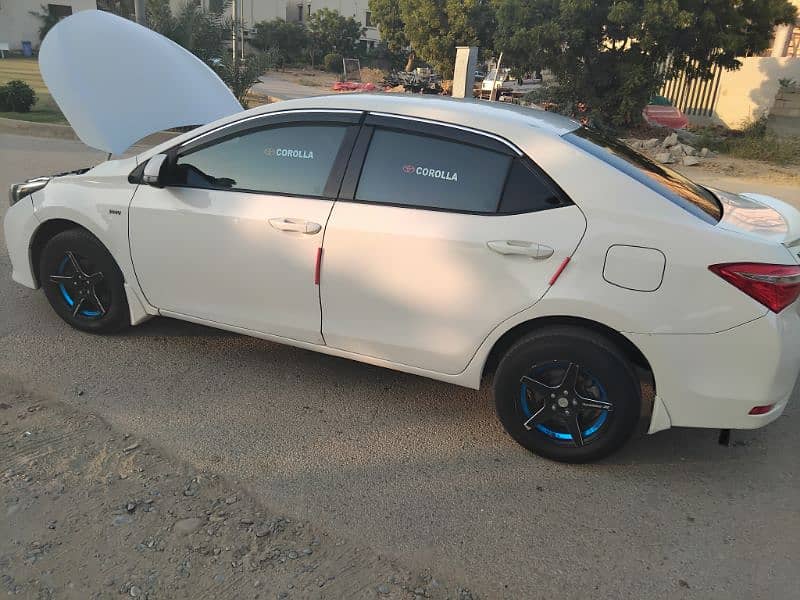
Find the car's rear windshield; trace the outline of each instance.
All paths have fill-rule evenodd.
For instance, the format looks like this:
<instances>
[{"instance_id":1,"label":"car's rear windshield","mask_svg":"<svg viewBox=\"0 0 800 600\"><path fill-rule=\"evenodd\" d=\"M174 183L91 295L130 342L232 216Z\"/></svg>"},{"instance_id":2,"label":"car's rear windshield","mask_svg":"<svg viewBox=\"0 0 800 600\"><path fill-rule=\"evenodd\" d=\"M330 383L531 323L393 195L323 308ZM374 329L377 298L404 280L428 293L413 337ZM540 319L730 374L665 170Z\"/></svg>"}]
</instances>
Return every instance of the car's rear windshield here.
<instances>
[{"instance_id":1,"label":"car's rear windshield","mask_svg":"<svg viewBox=\"0 0 800 600\"><path fill-rule=\"evenodd\" d=\"M616 168L691 213L709 223L716 223L722 218L722 207L720 202L710 191L686 178L682 175L655 162L634 150L622 142L609 137L593 129L583 127L562 136L566 140Z\"/></svg>"}]
</instances>

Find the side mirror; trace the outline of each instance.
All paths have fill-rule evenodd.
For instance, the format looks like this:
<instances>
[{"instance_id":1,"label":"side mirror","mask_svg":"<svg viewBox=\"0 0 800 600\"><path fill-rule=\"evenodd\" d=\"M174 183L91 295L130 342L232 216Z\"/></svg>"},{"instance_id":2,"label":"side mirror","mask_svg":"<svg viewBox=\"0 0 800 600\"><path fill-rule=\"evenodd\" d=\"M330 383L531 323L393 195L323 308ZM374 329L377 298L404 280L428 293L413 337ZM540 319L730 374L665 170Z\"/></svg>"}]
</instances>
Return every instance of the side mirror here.
<instances>
[{"instance_id":1,"label":"side mirror","mask_svg":"<svg viewBox=\"0 0 800 600\"><path fill-rule=\"evenodd\" d=\"M167 154L158 154L151 157L145 166L142 177L142 183L156 187L163 188L164 184L162 174L167 158Z\"/></svg>"}]
</instances>

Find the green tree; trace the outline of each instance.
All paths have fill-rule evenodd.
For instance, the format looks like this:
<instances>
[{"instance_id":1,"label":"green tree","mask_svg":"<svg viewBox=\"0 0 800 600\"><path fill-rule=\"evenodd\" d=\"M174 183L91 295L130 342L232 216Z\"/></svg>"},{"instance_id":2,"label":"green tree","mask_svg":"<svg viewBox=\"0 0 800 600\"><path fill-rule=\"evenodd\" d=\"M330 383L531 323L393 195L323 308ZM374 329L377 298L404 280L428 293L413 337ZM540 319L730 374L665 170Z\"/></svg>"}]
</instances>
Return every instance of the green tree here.
<instances>
[{"instance_id":1,"label":"green tree","mask_svg":"<svg viewBox=\"0 0 800 600\"><path fill-rule=\"evenodd\" d=\"M243 107L247 109L246 96L250 89L254 84L259 82L260 75L271 66L269 57L265 55L254 54L246 55L243 59L238 57L234 60L230 53L225 53L222 62L213 67L222 81L226 84Z\"/></svg>"},{"instance_id":2,"label":"green tree","mask_svg":"<svg viewBox=\"0 0 800 600\"><path fill-rule=\"evenodd\" d=\"M502 51L510 63L523 68L546 67L556 76L558 83L554 96L565 112L574 112L578 103L584 103L596 118L606 120L615 125L628 125L640 121L642 109L666 78L685 70L693 77L710 77L714 68L737 69L740 65L739 57L765 50L771 42L773 29L777 24L794 22L797 10L786 0L494 0L497 18L496 49Z\"/></svg>"},{"instance_id":3,"label":"green tree","mask_svg":"<svg viewBox=\"0 0 800 600\"><path fill-rule=\"evenodd\" d=\"M407 54L405 71L410 71L413 67L416 56L405 34L405 27L400 8L399 0L369 0L369 4L372 20L379 29L381 38L389 53L396 56Z\"/></svg>"},{"instance_id":4,"label":"green tree","mask_svg":"<svg viewBox=\"0 0 800 600\"><path fill-rule=\"evenodd\" d=\"M279 18L269 21L262 21L255 24L255 33L251 41L255 47L265 51L274 47L278 48L283 62L296 62L302 60L308 43L308 38L305 27L299 23L287 22Z\"/></svg>"},{"instance_id":5,"label":"green tree","mask_svg":"<svg viewBox=\"0 0 800 600\"><path fill-rule=\"evenodd\" d=\"M485 47L492 41L495 23L493 6L486 0L370 0L370 9L384 39L397 47L410 47L411 55L407 69L415 56L429 63L445 78L452 77L456 45L473 45Z\"/></svg>"},{"instance_id":6,"label":"green tree","mask_svg":"<svg viewBox=\"0 0 800 600\"><path fill-rule=\"evenodd\" d=\"M307 22L307 29L309 41L308 50L313 64L315 60L327 54L337 52L346 57L351 56L355 53L357 44L363 32L363 28L360 22L351 17L344 17L338 11L324 8L312 13Z\"/></svg>"}]
</instances>

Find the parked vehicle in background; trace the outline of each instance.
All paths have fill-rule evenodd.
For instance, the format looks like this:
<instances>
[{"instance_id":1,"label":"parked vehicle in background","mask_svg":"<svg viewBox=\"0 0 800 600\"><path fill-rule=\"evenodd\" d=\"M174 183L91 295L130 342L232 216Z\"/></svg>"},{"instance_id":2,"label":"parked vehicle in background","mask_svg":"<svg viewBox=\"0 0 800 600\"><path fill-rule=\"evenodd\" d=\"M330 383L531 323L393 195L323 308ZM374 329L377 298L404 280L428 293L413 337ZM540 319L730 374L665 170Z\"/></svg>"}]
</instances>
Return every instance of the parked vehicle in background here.
<instances>
[{"instance_id":1,"label":"parked vehicle in background","mask_svg":"<svg viewBox=\"0 0 800 600\"><path fill-rule=\"evenodd\" d=\"M537 86L541 84L541 77L535 77L533 73L527 75L523 78L518 78L512 77L510 68L502 68L499 70L495 68L489 70L487 74L481 81L479 96L484 99L489 99L494 88L494 99L501 100L506 97L513 98L518 98L523 96L533 90Z\"/></svg>"}]
</instances>

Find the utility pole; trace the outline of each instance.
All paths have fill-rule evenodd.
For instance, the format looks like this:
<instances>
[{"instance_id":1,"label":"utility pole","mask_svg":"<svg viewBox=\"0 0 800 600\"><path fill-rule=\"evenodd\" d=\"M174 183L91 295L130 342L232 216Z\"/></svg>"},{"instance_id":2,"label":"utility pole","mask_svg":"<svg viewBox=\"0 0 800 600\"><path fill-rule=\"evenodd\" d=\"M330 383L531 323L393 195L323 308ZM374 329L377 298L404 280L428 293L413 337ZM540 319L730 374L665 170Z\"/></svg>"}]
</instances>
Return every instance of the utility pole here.
<instances>
[{"instance_id":1,"label":"utility pole","mask_svg":"<svg viewBox=\"0 0 800 600\"><path fill-rule=\"evenodd\" d=\"M501 52L498 59L497 63L496 72L496 76L492 84L492 89L490 93L489 101L494 101L496 97L496 93L498 81L501 76L501 67L503 55L503 52Z\"/></svg>"},{"instance_id":2,"label":"utility pole","mask_svg":"<svg viewBox=\"0 0 800 600\"><path fill-rule=\"evenodd\" d=\"M237 19L237 0L232 0L232 56L233 64L235 65L237 61L237 30L238 26Z\"/></svg>"},{"instance_id":3,"label":"utility pole","mask_svg":"<svg viewBox=\"0 0 800 600\"><path fill-rule=\"evenodd\" d=\"M147 26L146 15L145 0L134 0L135 19L136 23L143 26Z\"/></svg>"}]
</instances>

